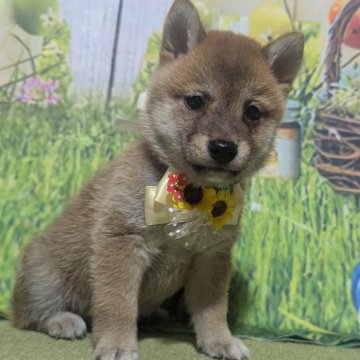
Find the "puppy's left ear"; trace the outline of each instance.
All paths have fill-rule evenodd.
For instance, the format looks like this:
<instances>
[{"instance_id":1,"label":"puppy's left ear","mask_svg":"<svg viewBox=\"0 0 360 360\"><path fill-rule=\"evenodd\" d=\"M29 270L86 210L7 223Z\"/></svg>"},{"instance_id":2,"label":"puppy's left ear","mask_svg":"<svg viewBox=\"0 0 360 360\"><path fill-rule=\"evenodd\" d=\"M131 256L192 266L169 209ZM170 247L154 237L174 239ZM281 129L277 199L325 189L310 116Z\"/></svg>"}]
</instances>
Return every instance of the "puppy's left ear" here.
<instances>
[{"instance_id":1,"label":"puppy's left ear","mask_svg":"<svg viewBox=\"0 0 360 360\"><path fill-rule=\"evenodd\" d=\"M160 55L160 63L165 63L187 53L201 42L205 37L205 31L201 22L197 11L191 2L187 0L175 0L166 18L163 31L163 38Z\"/></svg>"},{"instance_id":2,"label":"puppy's left ear","mask_svg":"<svg viewBox=\"0 0 360 360\"><path fill-rule=\"evenodd\" d=\"M266 45L262 50L266 60L276 78L280 84L285 96L291 91L292 84L301 66L304 49L304 37L302 33L298 32L293 32L284 35Z\"/></svg>"}]
</instances>

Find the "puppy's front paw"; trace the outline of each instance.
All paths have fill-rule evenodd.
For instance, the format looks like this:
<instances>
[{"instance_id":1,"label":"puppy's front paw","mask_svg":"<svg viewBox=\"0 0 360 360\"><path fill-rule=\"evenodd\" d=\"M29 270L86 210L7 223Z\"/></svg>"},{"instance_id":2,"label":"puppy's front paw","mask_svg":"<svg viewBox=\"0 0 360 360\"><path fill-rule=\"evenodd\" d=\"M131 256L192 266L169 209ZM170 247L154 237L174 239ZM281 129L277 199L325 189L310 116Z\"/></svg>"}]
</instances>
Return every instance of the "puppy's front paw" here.
<instances>
[{"instance_id":1,"label":"puppy's front paw","mask_svg":"<svg viewBox=\"0 0 360 360\"><path fill-rule=\"evenodd\" d=\"M55 338L60 339L79 339L83 338L86 334L87 328L85 323L83 319L79 315L69 312L61 312L51 316L44 322L42 330L46 333Z\"/></svg>"},{"instance_id":2,"label":"puppy's front paw","mask_svg":"<svg viewBox=\"0 0 360 360\"><path fill-rule=\"evenodd\" d=\"M95 349L95 360L138 360L140 359L139 354L137 350L127 350L119 348L113 347L115 348L109 348Z\"/></svg>"},{"instance_id":3,"label":"puppy's front paw","mask_svg":"<svg viewBox=\"0 0 360 360\"><path fill-rule=\"evenodd\" d=\"M240 341L242 340L232 337L227 341L204 341L198 342L198 346L203 352L212 357L217 359L236 360L242 360L249 359L249 351L245 345Z\"/></svg>"}]
</instances>

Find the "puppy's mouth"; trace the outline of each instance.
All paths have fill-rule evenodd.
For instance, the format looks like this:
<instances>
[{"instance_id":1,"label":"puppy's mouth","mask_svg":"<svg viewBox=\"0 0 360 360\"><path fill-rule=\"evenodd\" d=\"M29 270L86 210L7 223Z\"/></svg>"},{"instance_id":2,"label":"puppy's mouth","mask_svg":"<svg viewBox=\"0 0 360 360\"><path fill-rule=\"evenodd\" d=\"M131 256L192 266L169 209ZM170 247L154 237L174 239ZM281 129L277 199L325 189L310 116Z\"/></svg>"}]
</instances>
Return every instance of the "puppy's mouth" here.
<instances>
[{"instance_id":1,"label":"puppy's mouth","mask_svg":"<svg viewBox=\"0 0 360 360\"><path fill-rule=\"evenodd\" d=\"M220 174L218 175L223 174L229 175L229 174L235 177L236 176L239 174L239 171L236 171L227 169L220 167L211 167L200 165L190 164L193 169L198 173L203 173L207 171L211 171Z\"/></svg>"}]
</instances>

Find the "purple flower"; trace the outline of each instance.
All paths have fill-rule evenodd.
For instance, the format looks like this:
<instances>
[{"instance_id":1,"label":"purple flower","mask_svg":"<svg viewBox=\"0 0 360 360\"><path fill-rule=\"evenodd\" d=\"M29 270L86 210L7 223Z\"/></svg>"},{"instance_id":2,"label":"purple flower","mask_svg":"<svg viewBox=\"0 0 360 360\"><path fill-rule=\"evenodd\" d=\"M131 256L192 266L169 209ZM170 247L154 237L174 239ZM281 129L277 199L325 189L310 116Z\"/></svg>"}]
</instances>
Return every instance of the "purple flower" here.
<instances>
[{"instance_id":1,"label":"purple flower","mask_svg":"<svg viewBox=\"0 0 360 360\"><path fill-rule=\"evenodd\" d=\"M47 82L43 82L42 87L45 93L48 94L53 93L59 86L59 81L57 80L52 80L52 79Z\"/></svg>"},{"instance_id":2,"label":"purple flower","mask_svg":"<svg viewBox=\"0 0 360 360\"><path fill-rule=\"evenodd\" d=\"M22 83L21 82L19 92L17 95L17 99L22 102L28 104L40 104L48 106L49 105L55 105L59 102L60 98L55 92L59 86L59 81L51 79L49 80L45 80L38 77L30 77Z\"/></svg>"},{"instance_id":3,"label":"purple flower","mask_svg":"<svg viewBox=\"0 0 360 360\"><path fill-rule=\"evenodd\" d=\"M44 104L47 105L56 105L59 101L59 96L55 94L49 96L44 99Z\"/></svg>"}]
</instances>

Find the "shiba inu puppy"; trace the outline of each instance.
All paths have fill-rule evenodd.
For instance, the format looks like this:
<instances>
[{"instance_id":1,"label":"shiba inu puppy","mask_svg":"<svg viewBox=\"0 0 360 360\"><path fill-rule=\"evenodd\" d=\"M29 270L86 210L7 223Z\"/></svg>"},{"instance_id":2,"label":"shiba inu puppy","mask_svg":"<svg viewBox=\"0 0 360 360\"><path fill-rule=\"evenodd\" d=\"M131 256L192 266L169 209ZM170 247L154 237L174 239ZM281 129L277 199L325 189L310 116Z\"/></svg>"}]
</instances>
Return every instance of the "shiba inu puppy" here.
<instances>
[{"instance_id":1,"label":"shiba inu puppy","mask_svg":"<svg viewBox=\"0 0 360 360\"><path fill-rule=\"evenodd\" d=\"M229 359L246 359L250 354L239 339L232 337L227 324L227 295L231 272L231 249L236 237L238 226L227 222L208 232L204 241L214 242L215 246L186 248L183 241L173 240L164 231L165 224L146 225L144 211L145 187L158 185L168 168L175 169L176 174L185 174L189 187L182 188L180 181L167 184L174 196L183 195L182 201L191 205L201 201L207 191L215 197L227 191L229 195L238 183L244 192L246 180L263 166L273 147L275 132L283 114L286 98L302 61L304 41L302 35L296 32L285 35L263 47L252 39L229 32L215 31L205 32L196 10L188 0L176 0L165 21L159 65L148 88L148 99L142 115L141 137L132 143L122 155L94 177L70 203L60 217L26 247L20 263L13 295L13 321L16 327L44 332L53 337L69 339L82 338L87 332L86 319L91 318L95 345L95 358L101 360L139 359L137 339L137 322L139 318L156 312L164 301L183 287L186 305L194 327L199 349L214 358ZM207 214L215 222L225 214L230 203L225 198L215 203ZM194 232L187 234L185 238L196 236L196 227Z\"/></svg>"}]
</instances>

